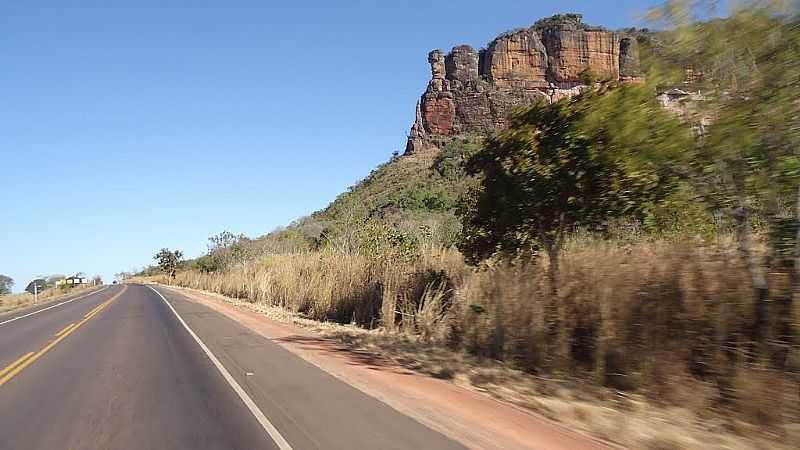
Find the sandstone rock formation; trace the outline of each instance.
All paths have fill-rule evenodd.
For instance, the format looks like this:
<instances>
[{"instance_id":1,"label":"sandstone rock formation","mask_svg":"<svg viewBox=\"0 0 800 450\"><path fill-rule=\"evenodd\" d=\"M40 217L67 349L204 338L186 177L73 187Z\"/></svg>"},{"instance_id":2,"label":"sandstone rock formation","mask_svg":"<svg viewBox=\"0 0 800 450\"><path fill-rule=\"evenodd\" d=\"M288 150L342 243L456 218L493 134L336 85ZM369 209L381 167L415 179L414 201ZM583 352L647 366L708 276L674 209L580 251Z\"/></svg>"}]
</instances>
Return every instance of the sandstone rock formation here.
<instances>
[{"instance_id":1,"label":"sandstone rock formation","mask_svg":"<svg viewBox=\"0 0 800 450\"><path fill-rule=\"evenodd\" d=\"M531 27L502 34L479 52L467 45L459 45L446 55L440 49L430 52L428 60L431 66L431 79L417 106L417 117L410 133L406 149L408 153L447 142L448 137L467 132L487 133L504 127L508 116L514 108L539 100L555 101L578 94L591 83L601 81L631 82L641 78L637 43L634 37L583 24L579 14L565 14L540 20Z\"/></svg>"}]
</instances>

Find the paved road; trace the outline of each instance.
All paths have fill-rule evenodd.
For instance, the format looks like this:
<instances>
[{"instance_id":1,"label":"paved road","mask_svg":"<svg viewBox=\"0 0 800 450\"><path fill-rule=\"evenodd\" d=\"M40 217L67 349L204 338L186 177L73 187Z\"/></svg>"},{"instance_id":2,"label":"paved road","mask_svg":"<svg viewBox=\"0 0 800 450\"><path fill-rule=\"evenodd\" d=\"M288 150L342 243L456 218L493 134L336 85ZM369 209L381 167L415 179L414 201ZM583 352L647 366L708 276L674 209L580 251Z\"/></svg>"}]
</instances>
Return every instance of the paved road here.
<instances>
[{"instance_id":1,"label":"paved road","mask_svg":"<svg viewBox=\"0 0 800 450\"><path fill-rule=\"evenodd\" d=\"M145 285L114 286L38 313L36 308L0 316L0 449L325 449L459 449L463 447L342 382L228 318L173 293L161 295ZM36 314L8 321L32 311Z\"/></svg>"}]
</instances>

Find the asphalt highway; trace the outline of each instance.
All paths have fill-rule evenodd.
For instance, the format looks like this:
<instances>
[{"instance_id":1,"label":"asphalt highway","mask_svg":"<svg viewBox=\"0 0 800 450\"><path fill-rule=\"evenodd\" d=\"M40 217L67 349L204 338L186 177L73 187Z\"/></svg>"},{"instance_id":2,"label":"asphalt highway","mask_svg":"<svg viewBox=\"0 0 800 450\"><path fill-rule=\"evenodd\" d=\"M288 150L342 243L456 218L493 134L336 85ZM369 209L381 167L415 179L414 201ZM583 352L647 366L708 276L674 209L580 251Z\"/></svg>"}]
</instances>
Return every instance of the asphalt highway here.
<instances>
[{"instance_id":1,"label":"asphalt highway","mask_svg":"<svg viewBox=\"0 0 800 450\"><path fill-rule=\"evenodd\" d=\"M219 313L177 295L140 285L114 285L65 303L34 307L0 315L0 449L22 449L345 449L450 450L464 447L339 380Z\"/></svg>"}]
</instances>

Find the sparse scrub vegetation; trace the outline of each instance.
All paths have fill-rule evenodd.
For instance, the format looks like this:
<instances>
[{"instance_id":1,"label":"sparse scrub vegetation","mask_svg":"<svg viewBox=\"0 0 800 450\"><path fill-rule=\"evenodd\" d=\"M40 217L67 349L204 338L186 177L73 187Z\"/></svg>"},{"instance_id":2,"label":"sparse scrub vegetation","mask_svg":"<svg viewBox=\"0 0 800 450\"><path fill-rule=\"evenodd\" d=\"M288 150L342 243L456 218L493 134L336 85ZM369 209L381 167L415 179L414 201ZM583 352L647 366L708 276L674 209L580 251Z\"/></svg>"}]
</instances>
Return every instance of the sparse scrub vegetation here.
<instances>
[{"instance_id":1,"label":"sparse scrub vegetation","mask_svg":"<svg viewBox=\"0 0 800 450\"><path fill-rule=\"evenodd\" d=\"M80 287L68 288L53 288L44 290L38 293L36 297L31 293L25 292L16 294L12 294L0 296L0 313L6 312L40 303L45 303L53 301L70 294L77 294L81 292L85 292L97 288L94 286L85 285Z\"/></svg>"}]
</instances>

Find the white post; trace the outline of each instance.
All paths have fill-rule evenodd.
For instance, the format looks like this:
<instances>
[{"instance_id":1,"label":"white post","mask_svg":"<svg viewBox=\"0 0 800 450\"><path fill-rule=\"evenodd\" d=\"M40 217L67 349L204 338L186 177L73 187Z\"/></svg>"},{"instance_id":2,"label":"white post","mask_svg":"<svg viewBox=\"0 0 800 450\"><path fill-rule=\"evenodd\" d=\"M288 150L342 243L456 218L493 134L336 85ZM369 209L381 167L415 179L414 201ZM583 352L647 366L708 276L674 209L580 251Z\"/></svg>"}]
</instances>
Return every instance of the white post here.
<instances>
[{"instance_id":1,"label":"white post","mask_svg":"<svg viewBox=\"0 0 800 450\"><path fill-rule=\"evenodd\" d=\"M37 303L38 301L38 284L35 280L34 282L34 303Z\"/></svg>"}]
</instances>

